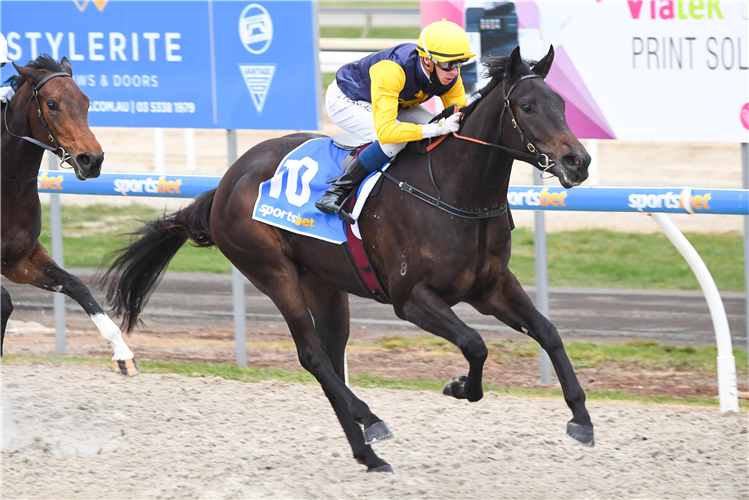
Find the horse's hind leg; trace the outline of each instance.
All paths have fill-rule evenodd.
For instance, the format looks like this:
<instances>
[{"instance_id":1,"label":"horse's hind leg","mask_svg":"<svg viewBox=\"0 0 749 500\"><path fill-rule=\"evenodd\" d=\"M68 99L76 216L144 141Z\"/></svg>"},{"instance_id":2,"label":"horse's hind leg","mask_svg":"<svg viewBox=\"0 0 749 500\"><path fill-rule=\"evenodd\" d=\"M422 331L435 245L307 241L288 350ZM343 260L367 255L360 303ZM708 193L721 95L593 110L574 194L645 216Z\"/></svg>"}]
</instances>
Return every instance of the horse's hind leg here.
<instances>
[{"instance_id":1,"label":"horse's hind leg","mask_svg":"<svg viewBox=\"0 0 749 500\"><path fill-rule=\"evenodd\" d=\"M538 342L549 355L562 388L565 400L574 415L567 427L567 433L571 439L581 444L591 447L595 445L593 426L585 404L585 394L579 383L560 336L554 325L538 311L513 274L507 270L507 276L498 287L480 299L469 301L479 312L493 316L518 331L525 333Z\"/></svg>"},{"instance_id":2,"label":"horse's hind leg","mask_svg":"<svg viewBox=\"0 0 749 500\"><path fill-rule=\"evenodd\" d=\"M41 244L37 242L25 259L19 262L10 269L4 269L4 275L16 283L29 284L42 289L65 294L78 303L89 316L100 332L103 338L109 342L114 350L113 362L117 373L126 376L136 376L139 372L133 354L124 341L120 330L117 326L107 315L92 295L90 291L80 279L62 269L55 263Z\"/></svg>"},{"instance_id":3,"label":"horse's hind leg","mask_svg":"<svg viewBox=\"0 0 749 500\"><path fill-rule=\"evenodd\" d=\"M344 370L346 345L349 337L350 317L347 293L331 288L315 276L310 274L306 274L300 278L307 305L314 319L315 331L323 346L325 352L333 367L336 374L340 379L345 381L345 375Z\"/></svg>"},{"instance_id":4,"label":"horse's hind leg","mask_svg":"<svg viewBox=\"0 0 749 500\"><path fill-rule=\"evenodd\" d=\"M412 290L407 300L395 310L399 316L413 323L421 328L447 340L456 345L461 351L469 363L469 372L458 379L448 383L442 392L460 399L467 399L472 402L480 400L483 396L482 381L483 366L488 354L486 346L478 332L468 326L459 319L443 299L430 287L423 285L417 285Z\"/></svg>"},{"instance_id":5,"label":"horse's hind leg","mask_svg":"<svg viewBox=\"0 0 749 500\"><path fill-rule=\"evenodd\" d=\"M320 331L333 332L343 321L343 315L348 313L348 307L341 302L344 297L326 287L315 288L309 280L309 293L321 295L307 304L295 264L282 254L269 247L263 248L257 237L254 247L260 251L251 253L237 249L230 259L260 291L268 295L282 314L290 330L295 343L301 365L315 377L321 385L335 412L350 443L355 459L368 467L369 471L392 471L390 465L376 455L370 446L365 443L365 438L358 424L362 424L365 429L378 428L385 424L373 414L365 403L357 398L344 383L342 376L342 363L336 362L339 369L335 369L326 351L340 351L340 339L335 340L335 333L326 335L327 345L318 337L309 308L314 308ZM228 256L231 251L226 245L221 250ZM346 336L347 330L336 334ZM333 357L342 360L342 355ZM326 307L330 307L329 312L325 313Z\"/></svg>"},{"instance_id":6,"label":"horse's hind leg","mask_svg":"<svg viewBox=\"0 0 749 500\"><path fill-rule=\"evenodd\" d=\"M0 358L3 354L3 349L4 337L8 321L13 309L10 293L3 287L1 287L2 294L1 305L1 311L0 324L1 328L0 333Z\"/></svg>"},{"instance_id":7,"label":"horse's hind leg","mask_svg":"<svg viewBox=\"0 0 749 500\"><path fill-rule=\"evenodd\" d=\"M348 301L348 294L330 287L314 275L306 274L302 279L302 285L309 308L315 322L315 332L322 343L326 354L331 363L336 374L340 379L345 381L345 351L349 335L350 319ZM379 421L367 427L364 434L365 444L384 441L394 437L384 421ZM360 427L351 424L350 429L344 429L350 441L361 441L362 436ZM340 422L351 422L352 415L348 416Z\"/></svg>"}]
</instances>

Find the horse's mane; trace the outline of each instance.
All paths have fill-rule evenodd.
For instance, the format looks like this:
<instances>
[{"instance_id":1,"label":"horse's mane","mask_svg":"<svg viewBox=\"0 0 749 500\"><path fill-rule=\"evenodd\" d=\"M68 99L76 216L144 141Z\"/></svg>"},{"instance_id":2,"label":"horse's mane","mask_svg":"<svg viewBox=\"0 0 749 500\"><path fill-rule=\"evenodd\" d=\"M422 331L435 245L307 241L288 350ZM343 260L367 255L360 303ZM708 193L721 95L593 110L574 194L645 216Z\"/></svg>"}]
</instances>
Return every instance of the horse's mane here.
<instances>
[{"instance_id":1,"label":"horse's mane","mask_svg":"<svg viewBox=\"0 0 749 500\"><path fill-rule=\"evenodd\" d=\"M30 61L26 65L26 67L38 70L42 69L54 72L64 72L61 63L52 58L49 54L43 53L36 58L36 60ZM25 82L24 78L19 75L13 75L7 79L5 83L9 84L16 93Z\"/></svg>"},{"instance_id":2,"label":"horse's mane","mask_svg":"<svg viewBox=\"0 0 749 500\"><path fill-rule=\"evenodd\" d=\"M489 56L482 59L481 63L484 67L484 76L491 78L487 85L477 91L472 95L476 98L472 103L461 110L465 114L464 121L472 113L484 97L485 97L499 84L503 81L504 75L510 56L510 54L499 56ZM537 61L531 60L523 60L531 68L535 65Z\"/></svg>"}]
</instances>

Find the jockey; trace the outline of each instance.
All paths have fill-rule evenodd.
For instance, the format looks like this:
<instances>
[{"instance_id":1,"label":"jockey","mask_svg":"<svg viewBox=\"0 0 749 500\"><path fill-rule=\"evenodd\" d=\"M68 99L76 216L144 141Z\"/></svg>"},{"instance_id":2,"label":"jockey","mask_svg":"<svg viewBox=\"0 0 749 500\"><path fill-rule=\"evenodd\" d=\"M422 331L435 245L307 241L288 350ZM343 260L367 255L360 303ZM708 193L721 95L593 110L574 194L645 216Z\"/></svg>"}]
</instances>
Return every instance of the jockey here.
<instances>
[{"instance_id":1,"label":"jockey","mask_svg":"<svg viewBox=\"0 0 749 500\"><path fill-rule=\"evenodd\" d=\"M370 55L341 67L326 92L326 110L331 120L341 128L373 142L358 155L316 204L317 208L324 213L337 213L343 217L343 203L354 188L369 174L388 162L410 142L443 135L457 131L462 114L456 113L435 123L428 123L435 115L420 104L434 96L439 96L446 108L454 104L460 108L466 106L466 96L459 69L466 62L476 54L471 53L468 37L464 30L456 24L443 19L425 27L416 43L406 43Z\"/></svg>"},{"instance_id":2,"label":"jockey","mask_svg":"<svg viewBox=\"0 0 749 500\"><path fill-rule=\"evenodd\" d=\"M4 36L0 32L0 67L2 67L7 63L11 61L7 58L8 49L7 42ZM12 87L8 86L6 87L0 87L0 99L8 100L14 95L14 91Z\"/></svg>"}]
</instances>

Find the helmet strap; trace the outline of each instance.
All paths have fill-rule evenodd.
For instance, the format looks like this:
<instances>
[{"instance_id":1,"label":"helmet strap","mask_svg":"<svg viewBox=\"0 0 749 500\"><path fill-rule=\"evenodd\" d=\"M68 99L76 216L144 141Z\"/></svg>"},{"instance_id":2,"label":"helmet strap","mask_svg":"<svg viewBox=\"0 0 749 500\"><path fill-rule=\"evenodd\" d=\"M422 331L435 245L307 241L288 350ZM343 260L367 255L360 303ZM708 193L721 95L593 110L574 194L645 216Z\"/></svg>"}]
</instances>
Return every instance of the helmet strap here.
<instances>
[{"instance_id":1,"label":"helmet strap","mask_svg":"<svg viewBox=\"0 0 749 500\"><path fill-rule=\"evenodd\" d=\"M439 79L437 74L436 67L436 63L433 69L430 74L429 80L430 80L429 88L428 92L433 95L436 91L444 86Z\"/></svg>"}]
</instances>

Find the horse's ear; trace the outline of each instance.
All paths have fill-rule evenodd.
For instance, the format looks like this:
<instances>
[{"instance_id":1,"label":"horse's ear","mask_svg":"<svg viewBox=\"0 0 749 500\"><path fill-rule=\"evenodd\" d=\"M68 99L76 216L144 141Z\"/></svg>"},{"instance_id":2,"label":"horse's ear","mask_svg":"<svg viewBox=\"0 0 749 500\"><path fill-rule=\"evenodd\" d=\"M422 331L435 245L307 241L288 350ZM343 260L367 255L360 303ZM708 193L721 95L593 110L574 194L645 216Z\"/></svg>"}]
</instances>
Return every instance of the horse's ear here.
<instances>
[{"instance_id":1,"label":"horse's ear","mask_svg":"<svg viewBox=\"0 0 749 500\"><path fill-rule=\"evenodd\" d=\"M522 67L522 59L520 54L520 50L519 46L514 49L510 55L507 65L505 69L505 79L508 80L519 74L520 70Z\"/></svg>"},{"instance_id":2,"label":"horse's ear","mask_svg":"<svg viewBox=\"0 0 749 500\"><path fill-rule=\"evenodd\" d=\"M72 76L73 75L72 70L71 64L68 59L64 56L61 61L61 65L62 67L65 72Z\"/></svg>"},{"instance_id":3,"label":"horse's ear","mask_svg":"<svg viewBox=\"0 0 749 500\"><path fill-rule=\"evenodd\" d=\"M25 66L20 66L13 63L14 67L18 73L25 81L33 86L40 79L38 78L39 72L32 68Z\"/></svg>"},{"instance_id":4,"label":"horse's ear","mask_svg":"<svg viewBox=\"0 0 749 500\"><path fill-rule=\"evenodd\" d=\"M534 66L532 71L543 78L546 78L551 68L553 62L554 56L554 51L553 46L550 45L549 53L539 61Z\"/></svg>"}]
</instances>

